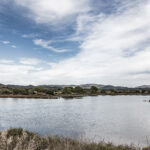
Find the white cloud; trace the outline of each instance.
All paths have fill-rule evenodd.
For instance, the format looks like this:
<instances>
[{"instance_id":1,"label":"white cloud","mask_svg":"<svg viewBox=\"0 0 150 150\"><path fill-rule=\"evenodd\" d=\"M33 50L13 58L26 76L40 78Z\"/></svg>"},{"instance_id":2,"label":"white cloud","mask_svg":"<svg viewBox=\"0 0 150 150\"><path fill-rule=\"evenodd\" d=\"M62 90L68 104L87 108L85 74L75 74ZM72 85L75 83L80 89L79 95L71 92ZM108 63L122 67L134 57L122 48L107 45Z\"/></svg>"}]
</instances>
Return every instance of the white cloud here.
<instances>
[{"instance_id":1,"label":"white cloud","mask_svg":"<svg viewBox=\"0 0 150 150\"><path fill-rule=\"evenodd\" d=\"M34 58L21 58L19 62L22 64L27 65L37 65L43 62L42 60Z\"/></svg>"},{"instance_id":2,"label":"white cloud","mask_svg":"<svg viewBox=\"0 0 150 150\"><path fill-rule=\"evenodd\" d=\"M9 41L1 41L3 44L11 46L12 48L16 48L16 46L14 45L9 45L12 43Z\"/></svg>"},{"instance_id":3,"label":"white cloud","mask_svg":"<svg viewBox=\"0 0 150 150\"><path fill-rule=\"evenodd\" d=\"M86 12L90 10L88 3L89 5L89 0L79 0L81 1L73 0L36 0L14 0L16 4L25 8L29 11L28 16L38 23L51 24L56 24L57 21L62 22L66 20L67 20L67 17L69 17L73 15L77 15L77 14ZM65 17L65 20L64 19Z\"/></svg>"},{"instance_id":4,"label":"white cloud","mask_svg":"<svg viewBox=\"0 0 150 150\"><path fill-rule=\"evenodd\" d=\"M65 84L66 83L87 83L92 82L106 84L129 85L133 86L139 84L150 84L149 77L147 73L150 69L150 51L149 53L150 46L147 42L150 38L150 23L149 19L150 15L150 2L146 3L142 3L133 7L130 7L123 12L118 14L106 15L102 14L95 16L84 16L78 23L77 32L76 36L82 37L82 42L80 46L81 52L76 56L67 60L51 65L53 67L49 70L43 71L38 73L42 78L39 82L59 83Z\"/></svg>"},{"instance_id":5,"label":"white cloud","mask_svg":"<svg viewBox=\"0 0 150 150\"><path fill-rule=\"evenodd\" d=\"M2 41L3 44L10 44L10 41Z\"/></svg>"},{"instance_id":6,"label":"white cloud","mask_svg":"<svg viewBox=\"0 0 150 150\"><path fill-rule=\"evenodd\" d=\"M0 64L13 64L15 62L13 60L1 59L0 60Z\"/></svg>"},{"instance_id":7,"label":"white cloud","mask_svg":"<svg viewBox=\"0 0 150 150\"><path fill-rule=\"evenodd\" d=\"M18 48L14 45L11 45L12 48Z\"/></svg>"},{"instance_id":8,"label":"white cloud","mask_svg":"<svg viewBox=\"0 0 150 150\"><path fill-rule=\"evenodd\" d=\"M9 84L34 84L34 80L36 80L37 76L36 77L33 75L30 76L30 73L31 75L33 71L34 72L41 70L41 68L34 67L30 65L26 65L10 64L1 64L0 62L0 80L1 78L0 82L2 83Z\"/></svg>"},{"instance_id":9,"label":"white cloud","mask_svg":"<svg viewBox=\"0 0 150 150\"><path fill-rule=\"evenodd\" d=\"M38 34L33 33L29 34L23 34L22 37L25 38L34 38L40 35Z\"/></svg>"},{"instance_id":10,"label":"white cloud","mask_svg":"<svg viewBox=\"0 0 150 150\"><path fill-rule=\"evenodd\" d=\"M73 38L81 40L80 47L80 52L75 56L71 58L61 61L57 63L47 63L51 66L48 70L47 68L41 70L35 67L26 65L12 65L0 64L0 79L4 78L6 82L15 82L21 84L65 84L96 83L107 84L124 85L133 86L141 84L150 84L150 60L149 62L150 54L150 46L149 42L150 36L150 1L145 2L141 1L143 2L135 4L134 6L126 3L126 8L118 9L118 12L113 14L102 14L94 15L84 14L78 16L76 33ZM51 46L51 41L47 41L40 39L34 39L34 44L41 46L41 47L55 51ZM32 4L28 1L21 1L22 5L27 5L27 3ZM19 77L19 80L15 80ZM1 80L0 82L5 82Z\"/></svg>"},{"instance_id":11,"label":"white cloud","mask_svg":"<svg viewBox=\"0 0 150 150\"><path fill-rule=\"evenodd\" d=\"M51 41L40 39L34 39L33 42L35 45L40 46L43 48L53 51L59 53L67 52L69 50L63 49L58 49L51 46L49 45L53 42Z\"/></svg>"}]
</instances>

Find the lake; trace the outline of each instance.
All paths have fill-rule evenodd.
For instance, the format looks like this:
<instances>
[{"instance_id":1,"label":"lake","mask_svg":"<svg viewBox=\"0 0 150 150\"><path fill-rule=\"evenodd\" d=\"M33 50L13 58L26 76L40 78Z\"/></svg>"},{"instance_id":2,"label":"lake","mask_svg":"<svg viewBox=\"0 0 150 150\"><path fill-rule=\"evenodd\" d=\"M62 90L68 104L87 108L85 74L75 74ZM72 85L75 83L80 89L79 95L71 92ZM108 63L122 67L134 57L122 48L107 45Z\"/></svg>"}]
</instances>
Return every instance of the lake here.
<instances>
[{"instance_id":1,"label":"lake","mask_svg":"<svg viewBox=\"0 0 150 150\"><path fill-rule=\"evenodd\" d=\"M71 137L78 139L79 138L90 141L95 141L97 142L102 140L112 142L116 144L129 144L133 143L136 145L145 146L150 145L150 103L142 101L150 99L150 96L98 96L96 97L86 97L79 99L64 99L62 98L54 100L42 99L18 99L10 98L6 99L2 98L0 100L0 130L11 128L15 128L19 127L27 129L27 130L36 132L42 135L55 135Z\"/></svg>"}]
</instances>

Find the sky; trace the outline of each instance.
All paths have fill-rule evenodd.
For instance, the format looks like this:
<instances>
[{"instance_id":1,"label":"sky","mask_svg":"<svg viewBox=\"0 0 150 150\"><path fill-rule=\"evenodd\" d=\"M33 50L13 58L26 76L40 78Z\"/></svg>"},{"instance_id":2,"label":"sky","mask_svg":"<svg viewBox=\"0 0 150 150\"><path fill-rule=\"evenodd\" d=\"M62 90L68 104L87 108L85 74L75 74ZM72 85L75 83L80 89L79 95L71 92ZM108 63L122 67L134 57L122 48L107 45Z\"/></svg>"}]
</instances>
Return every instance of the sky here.
<instances>
[{"instance_id":1,"label":"sky","mask_svg":"<svg viewBox=\"0 0 150 150\"><path fill-rule=\"evenodd\" d=\"M79 0L0 0L0 83L5 84L12 84L27 85L31 84L35 85L50 84L82 84L91 83L127 86L133 87L140 85L146 85L150 84L150 0Z\"/></svg>"}]
</instances>

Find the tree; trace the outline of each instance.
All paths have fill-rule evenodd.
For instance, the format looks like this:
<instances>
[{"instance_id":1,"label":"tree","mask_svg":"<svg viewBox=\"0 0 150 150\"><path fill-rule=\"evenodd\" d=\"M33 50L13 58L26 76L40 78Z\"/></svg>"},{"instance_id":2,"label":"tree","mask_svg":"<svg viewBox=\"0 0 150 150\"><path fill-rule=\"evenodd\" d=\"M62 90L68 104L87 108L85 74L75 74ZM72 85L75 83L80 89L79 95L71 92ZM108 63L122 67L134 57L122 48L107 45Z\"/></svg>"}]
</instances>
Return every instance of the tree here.
<instances>
[{"instance_id":1,"label":"tree","mask_svg":"<svg viewBox=\"0 0 150 150\"><path fill-rule=\"evenodd\" d=\"M38 86L34 88L34 91L41 92L45 92L45 89L43 87L39 86Z\"/></svg>"},{"instance_id":2,"label":"tree","mask_svg":"<svg viewBox=\"0 0 150 150\"><path fill-rule=\"evenodd\" d=\"M81 93L79 94L84 93L84 89L82 87L78 86L77 85L74 89L75 94L76 93Z\"/></svg>"},{"instance_id":3,"label":"tree","mask_svg":"<svg viewBox=\"0 0 150 150\"><path fill-rule=\"evenodd\" d=\"M15 95L19 94L23 95L27 95L28 94L28 90L20 88L16 88L12 89L13 94Z\"/></svg>"},{"instance_id":4,"label":"tree","mask_svg":"<svg viewBox=\"0 0 150 150\"><path fill-rule=\"evenodd\" d=\"M94 94L98 92L98 88L94 86L93 85L90 89L91 93L92 93Z\"/></svg>"},{"instance_id":5,"label":"tree","mask_svg":"<svg viewBox=\"0 0 150 150\"><path fill-rule=\"evenodd\" d=\"M28 89L28 93L32 95L33 93L34 95L34 89L32 88L33 89Z\"/></svg>"},{"instance_id":6,"label":"tree","mask_svg":"<svg viewBox=\"0 0 150 150\"><path fill-rule=\"evenodd\" d=\"M46 94L53 95L54 95L54 90L50 89L47 89L46 92Z\"/></svg>"},{"instance_id":7,"label":"tree","mask_svg":"<svg viewBox=\"0 0 150 150\"><path fill-rule=\"evenodd\" d=\"M0 94L13 94L11 93L13 92L8 89L1 89L0 92Z\"/></svg>"},{"instance_id":8,"label":"tree","mask_svg":"<svg viewBox=\"0 0 150 150\"><path fill-rule=\"evenodd\" d=\"M73 92L73 88L71 87L64 87L63 92L63 94L71 94Z\"/></svg>"}]
</instances>

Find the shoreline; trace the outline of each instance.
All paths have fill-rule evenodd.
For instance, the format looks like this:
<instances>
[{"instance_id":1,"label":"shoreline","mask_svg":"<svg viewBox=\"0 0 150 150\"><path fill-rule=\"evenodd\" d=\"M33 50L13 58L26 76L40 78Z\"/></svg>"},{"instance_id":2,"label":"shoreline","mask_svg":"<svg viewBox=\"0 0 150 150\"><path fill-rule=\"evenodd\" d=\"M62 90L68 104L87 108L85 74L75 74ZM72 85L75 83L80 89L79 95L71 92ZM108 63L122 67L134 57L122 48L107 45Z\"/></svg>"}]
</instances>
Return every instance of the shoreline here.
<instances>
[{"instance_id":1,"label":"shoreline","mask_svg":"<svg viewBox=\"0 0 150 150\"><path fill-rule=\"evenodd\" d=\"M56 96L45 96L31 95L0 95L0 98L20 98L33 99L57 99L60 97Z\"/></svg>"},{"instance_id":2,"label":"shoreline","mask_svg":"<svg viewBox=\"0 0 150 150\"><path fill-rule=\"evenodd\" d=\"M132 94L126 93L122 93L120 94L69 94L53 95L0 95L0 98L18 98L22 99L20 98L24 99L22 98L31 99L56 99L63 98L67 99L74 98L81 98L89 96L150 96L150 94Z\"/></svg>"}]
</instances>

